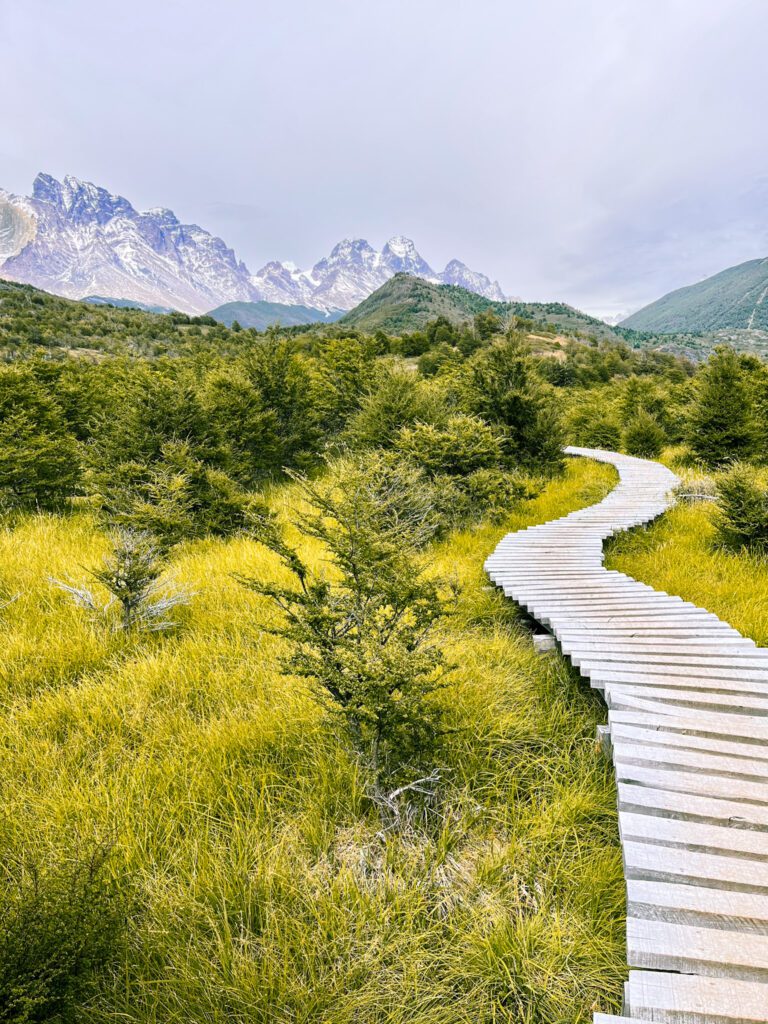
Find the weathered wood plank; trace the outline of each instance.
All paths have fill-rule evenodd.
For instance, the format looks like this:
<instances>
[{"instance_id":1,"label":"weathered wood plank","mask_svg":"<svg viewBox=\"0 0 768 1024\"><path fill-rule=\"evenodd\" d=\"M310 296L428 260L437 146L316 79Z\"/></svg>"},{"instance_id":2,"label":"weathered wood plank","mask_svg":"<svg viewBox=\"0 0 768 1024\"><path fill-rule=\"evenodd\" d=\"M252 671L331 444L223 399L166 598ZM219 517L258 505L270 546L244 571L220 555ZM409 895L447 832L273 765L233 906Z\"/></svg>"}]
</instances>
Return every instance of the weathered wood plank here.
<instances>
[{"instance_id":1,"label":"weathered wood plank","mask_svg":"<svg viewBox=\"0 0 768 1024\"><path fill-rule=\"evenodd\" d=\"M726 1024L764 1024L768 1019L768 984L735 979L645 971L632 971L629 976L627 998L631 1013L641 1015L641 1019L673 1024L708 1024L714 1022Z\"/></svg>"}]
</instances>

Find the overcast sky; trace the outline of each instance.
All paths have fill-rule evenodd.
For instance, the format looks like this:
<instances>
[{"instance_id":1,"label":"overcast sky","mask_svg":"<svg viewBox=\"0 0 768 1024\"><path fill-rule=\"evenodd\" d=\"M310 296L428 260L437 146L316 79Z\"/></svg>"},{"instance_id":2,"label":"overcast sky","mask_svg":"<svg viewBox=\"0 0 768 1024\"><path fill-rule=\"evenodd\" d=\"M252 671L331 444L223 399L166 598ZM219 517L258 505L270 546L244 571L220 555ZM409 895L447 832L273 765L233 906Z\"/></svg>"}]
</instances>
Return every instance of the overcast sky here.
<instances>
[{"instance_id":1,"label":"overcast sky","mask_svg":"<svg viewBox=\"0 0 768 1024\"><path fill-rule=\"evenodd\" d=\"M601 315L629 311L667 291L749 258L768 256L768 0L281 0L131 0L0 0L0 186L25 194L38 170L89 179L129 198L139 209L162 205L222 236L254 270L273 257L311 265L342 237L364 237L378 247L392 234L408 234L437 270L454 256L498 279L506 292L529 299L564 300Z\"/></svg>"}]
</instances>

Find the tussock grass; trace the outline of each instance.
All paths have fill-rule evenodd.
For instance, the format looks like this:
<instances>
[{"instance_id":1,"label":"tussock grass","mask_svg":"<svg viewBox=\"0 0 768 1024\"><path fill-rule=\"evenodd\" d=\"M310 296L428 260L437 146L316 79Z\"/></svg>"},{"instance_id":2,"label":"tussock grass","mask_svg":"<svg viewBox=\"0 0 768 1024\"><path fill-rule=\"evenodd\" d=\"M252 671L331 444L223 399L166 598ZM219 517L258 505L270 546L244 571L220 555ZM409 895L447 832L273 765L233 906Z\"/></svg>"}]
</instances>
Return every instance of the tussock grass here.
<instances>
[{"instance_id":1,"label":"tussock grass","mask_svg":"<svg viewBox=\"0 0 768 1024\"><path fill-rule=\"evenodd\" d=\"M713 519L717 509L711 501L677 505L649 527L616 537L610 544L606 561L609 568L617 569L655 587L704 607L761 645L768 645L768 560L745 552L730 552L718 545Z\"/></svg>"},{"instance_id":2,"label":"tussock grass","mask_svg":"<svg viewBox=\"0 0 768 1024\"><path fill-rule=\"evenodd\" d=\"M247 539L195 542L179 551L172 570L197 596L170 636L128 638L99 628L45 581L48 576L81 578L107 551L107 541L87 515L28 517L0 535L0 582L6 595L19 594L0 614L4 650L0 680L0 777L3 787L0 858L25 849L52 863L83 842L110 838L115 877L130 878L133 899L127 946L79 1016L86 1022L340 1024L501 1022L573 1024L619 1006L624 967L623 932L624 896L611 770L594 743L595 725L605 717L600 703L557 654L534 655L527 624L498 592L489 590L481 563L506 530L549 519L598 500L614 483L611 469L577 459L538 499L526 503L502 526L483 525L454 535L430 551L437 572L455 574L460 597L443 639L456 671L444 698L452 729L445 751L446 787L432 823L418 832L381 836L379 819L367 803L354 761L301 682L278 674L282 641L266 632L276 613L267 601L235 584L229 573L259 576L281 572L274 556ZM286 517L300 513L294 488L277 491L272 504ZM304 545L303 553L317 564L323 551Z\"/></svg>"}]
</instances>

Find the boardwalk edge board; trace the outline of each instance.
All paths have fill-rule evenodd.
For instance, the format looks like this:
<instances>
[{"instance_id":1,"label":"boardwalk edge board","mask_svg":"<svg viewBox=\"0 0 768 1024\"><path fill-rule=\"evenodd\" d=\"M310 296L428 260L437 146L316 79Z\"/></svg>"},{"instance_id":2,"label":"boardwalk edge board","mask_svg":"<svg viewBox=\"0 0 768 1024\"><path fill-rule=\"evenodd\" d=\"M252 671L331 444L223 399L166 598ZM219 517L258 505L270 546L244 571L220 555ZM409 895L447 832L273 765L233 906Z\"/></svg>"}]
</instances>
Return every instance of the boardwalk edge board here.
<instances>
[{"instance_id":1,"label":"boardwalk edge board","mask_svg":"<svg viewBox=\"0 0 768 1024\"><path fill-rule=\"evenodd\" d=\"M608 707L608 725L600 727L598 738L616 767L619 819L627 893L627 955L629 971L621 1017L595 1012L593 1024L616 1024L651 1021L673 1024L768 1023L768 652L704 609L603 567L603 542L612 535L648 523L671 507L679 478L659 463L603 450L569 447L565 453L613 465L619 473L619 485L601 502L551 522L506 535L484 565L491 580L549 631L592 686L603 693Z\"/></svg>"}]
</instances>

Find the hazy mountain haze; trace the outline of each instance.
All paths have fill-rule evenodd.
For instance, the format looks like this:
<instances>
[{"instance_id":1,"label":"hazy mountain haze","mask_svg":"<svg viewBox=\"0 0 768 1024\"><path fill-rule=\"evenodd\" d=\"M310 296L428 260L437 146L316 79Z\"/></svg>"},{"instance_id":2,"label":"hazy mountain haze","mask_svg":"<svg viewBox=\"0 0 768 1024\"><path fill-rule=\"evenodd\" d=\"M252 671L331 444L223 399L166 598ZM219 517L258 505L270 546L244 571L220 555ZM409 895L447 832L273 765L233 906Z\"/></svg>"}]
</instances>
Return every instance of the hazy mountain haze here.
<instances>
[{"instance_id":1,"label":"hazy mountain haze","mask_svg":"<svg viewBox=\"0 0 768 1024\"><path fill-rule=\"evenodd\" d=\"M417 238L424 258L435 267L456 256L497 276L504 292L532 300L560 299L600 314L626 313L670 290L742 261L768 255L768 142L760 97L768 94L768 65L764 59L768 6L761 0L545 0L535 5L510 0L418 0L297 2L284 6L235 0L118 4L112 0L0 0L0 86L4 100L0 153L0 186L24 195L41 167L62 178L68 172L130 197L138 208L172 207L183 222L197 223L222 236L251 268L277 258L308 265L342 237L365 237L378 247L395 234Z\"/></svg>"}]
</instances>

